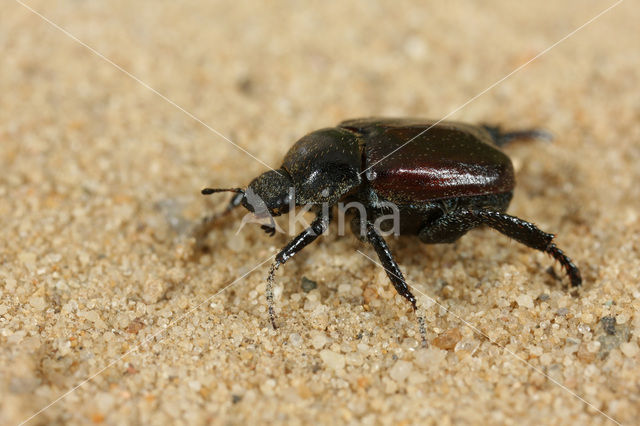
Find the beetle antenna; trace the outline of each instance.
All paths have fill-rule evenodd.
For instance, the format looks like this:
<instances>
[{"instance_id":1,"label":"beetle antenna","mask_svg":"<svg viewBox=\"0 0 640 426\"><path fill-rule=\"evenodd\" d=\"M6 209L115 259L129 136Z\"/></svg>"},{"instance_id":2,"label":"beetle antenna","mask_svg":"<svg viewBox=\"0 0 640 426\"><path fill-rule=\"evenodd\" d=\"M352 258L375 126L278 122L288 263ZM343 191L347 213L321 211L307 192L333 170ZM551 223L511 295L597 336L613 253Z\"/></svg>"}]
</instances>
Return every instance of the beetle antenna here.
<instances>
[{"instance_id":1,"label":"beetle antenna","mask_svg":"<svg viewBox=\"0 0 640 426\"><path fill-rule=\"evenodd\" d=\"M223 192L230 192L239 193L244 195L245 193L244 189L238 188L224 188L226 189L218 188L205 188L200 192L204 195L209 195L214 193Z\"/></svg>"}]
</instances>

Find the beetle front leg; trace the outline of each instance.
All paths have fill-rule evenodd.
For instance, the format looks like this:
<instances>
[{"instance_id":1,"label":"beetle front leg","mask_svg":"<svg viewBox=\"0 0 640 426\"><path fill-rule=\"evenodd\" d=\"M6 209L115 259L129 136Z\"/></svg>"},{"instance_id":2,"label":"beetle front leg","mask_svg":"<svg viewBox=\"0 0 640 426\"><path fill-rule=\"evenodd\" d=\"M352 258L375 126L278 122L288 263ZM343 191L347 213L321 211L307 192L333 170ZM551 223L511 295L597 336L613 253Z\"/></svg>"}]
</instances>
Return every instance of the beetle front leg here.
<instances>
[{"instance_id":1,"label":"beetle front leg","mask_svg":"<svg viewBox=\"0 0 640 426\"><path fill-rule=\"evenodd\" d=\"M371 222L367 221L366 226L367 238L369 242L373 247L376 252L381 263L394 287L398 293L410 302L416 315L419 324L419 328L422 339L423 346L426 346L426 330L424 318L417 313L417 308L416 299L410 290L398 265L394 259L384 239L377 231Z\"/></svg>"},{"instance_id":2,"label":"beetle front leg","mask_svg":"<svg viewBox=\"0 0 640 426\"><path fill-rule=\"evenodd\" d=\"M266 296L268 304L268 310L271 323L274 329L276 329L275 319L274 302L273 287L275 272L279 267L313 241L319 236L327 230L331 219L330 209L326 215L319 213L310 226L303 231L292 240L277 254L274 262L271 266L267 279L266 292Z\"/></svg>"},{"instance_id":3,"label":"beetle front leg","mask_svg":"<svg viewBox=\"0 0 640 426\"><path fill-rule=\"evenodd\" d=\"M191 234L196 240L196 246L200 248L204 247L204 240L219 218L226 216L237 207L241 204L244 194L235 194L225 208L225 209L220 212L214 213L202 219L200 223L194 227Z\"/></svg>"}]
</instances>

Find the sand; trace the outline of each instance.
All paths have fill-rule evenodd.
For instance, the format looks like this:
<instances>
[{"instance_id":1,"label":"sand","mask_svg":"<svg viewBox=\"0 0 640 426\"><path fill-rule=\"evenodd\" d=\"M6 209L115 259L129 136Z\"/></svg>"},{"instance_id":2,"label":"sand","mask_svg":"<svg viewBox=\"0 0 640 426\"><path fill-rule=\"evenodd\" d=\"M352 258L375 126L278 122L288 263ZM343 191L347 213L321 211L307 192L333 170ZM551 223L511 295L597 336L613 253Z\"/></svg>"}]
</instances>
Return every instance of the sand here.
<instances>
[{"instance_id":1,"label":"sand","mask_svg":"<svg viewBox=\"0 0 640 426\"><path fill-rule=\"evenodd\" d=\"M465 106L466 102L598 14L613 2L450 2L428 6L418 2L319 2L308 5L291 2L91 2L30 0L27 4L88 46L83 46L15 1L5 2L0 20L0 165L0 424L182 424L311 423L368 424L633 424L640 414L640 259L640 53L637 27L640 9L627 0ZM375 257L373 250L350 235L338 236L335 228L278 271L276 290L277 331L269 326L264 293L269 260L290 238L279 233L272 239L251 223L236 235L243 213L229 215L207 237L208 252L198 250L188 233L202 217L223 207L226 196L204 198L198 191L205 186L243 186L269 166L277 167L290 144L309 131L360 116L408 116L440 119L465 104L449 118L473 123L490 122L513 128L541 126L555 134L555 142L521 142L505 149L515 163L518 185L509 211L557 235L557 243L581 267L585 286L575 295L567 290L567 279L549 257L522 246L489 229L475 230L452 245L425 246L412 237L388 240L419 301L426 320L428 348L422 348L414 314L393 289L382 270L361 254Z\"/></svg>"}]
</instances>

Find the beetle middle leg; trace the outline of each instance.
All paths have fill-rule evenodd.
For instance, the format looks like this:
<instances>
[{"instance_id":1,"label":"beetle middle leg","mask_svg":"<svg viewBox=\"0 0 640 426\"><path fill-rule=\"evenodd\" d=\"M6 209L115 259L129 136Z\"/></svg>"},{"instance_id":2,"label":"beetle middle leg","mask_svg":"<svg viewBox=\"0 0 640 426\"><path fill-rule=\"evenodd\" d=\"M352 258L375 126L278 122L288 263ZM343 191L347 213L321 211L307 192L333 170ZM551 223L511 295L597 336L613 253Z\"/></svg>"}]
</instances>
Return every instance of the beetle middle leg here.
<instances>
[{"instance_id":1,"label":"beetle middle leg","mask_svg":"<svg viewBox=\"0 0 640 426\"><path fill-rule=\"evenodd\" d=\"M373 223L367 220L366 224L367 240L373 247L376 252L381 263L394 287L398 293L410 302L418 320L423 346L426 346L426 331L424 318L417 313L417 308L416 299L410 290L398 265L392 256L391 252L382 236L377 231Z\"/></svg>"},{"instance_id":2,"label":"beetle middle leg","mask_svg":"<svg viewBox=\"0 0 640 426\"><path fill-rule=\"evenodd\" d=\"M303 231L287 244L276 256L275 260L271 266L267 279L266 290L266 296L268 304L268 310L271 323L274 329L276 329L275 318L274 304L273 283L276 270L289 259L313 241L319 236L327 230L331 219L331 209L324 215L320 212L308 228Z\"/></svg>"},{"instance_id":3,"label":"beetle middle leg","mask_svg":"<svg viewBox=\"0 0 640 426\"><path fill-rule=\"evenodd\" d=\"M503 234L527 246L549 254L562 265L570 279L572 287L580 286L582 282L580 271L570 258L563 253L553 242L554 235L546 233L533 224L513 216L498 211L482 210L458 210L441 217L432 224L425 226L419 233L420 240L426 243L452 242L452 236L461 236L469 230L483 224L497 230Z\"/></svg>"}]
</instances>

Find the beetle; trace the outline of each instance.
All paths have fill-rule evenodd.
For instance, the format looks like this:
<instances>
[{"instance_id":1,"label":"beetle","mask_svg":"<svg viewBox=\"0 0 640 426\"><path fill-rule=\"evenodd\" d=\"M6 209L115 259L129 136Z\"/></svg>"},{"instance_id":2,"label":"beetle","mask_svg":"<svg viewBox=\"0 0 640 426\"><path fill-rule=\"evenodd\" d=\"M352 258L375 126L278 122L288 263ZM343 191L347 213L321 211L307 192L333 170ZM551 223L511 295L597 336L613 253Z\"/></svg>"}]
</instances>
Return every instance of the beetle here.
<instances>
[{"instance_id":1,"label":"beetle","mask_svg":"<svg viewBox=\"0 0 640 426\"><path fill-rule=\"evenodd\" d=\"M385 214L385 207L389 202L398 207L399 215L399 234L415 236L425 244L452 243L473 228L486 225L527 246L547 253L561 264L569 278L572 288L582 284L580 271L570 258L553 242L554 235L542 231L532 223L505 213L512 198L515 182L512 161L499 149L509 142L522 139L550 138L549 134L540 130L525 130L506 132L495 126L466 124L457 122L391 118L362 118L344 121L335 127L321 129L305 135L290 148L278 170L270 170L253 179L246 188L206 188L201 191L204 195L227 191L235 193L222 215L241 205L253 213L271 217L289 213L291 207L311 205L316 216L312 223L278 252L268 274L266 292L271 325L276 328L272 289L276 270L328 229L332 216L331 210L320 206L333 206L342 201L354 201L364 205L366 216L357 211L351 223L354 233L372 246L396 291L407 300L416 312L416 299L410 290L380 230L373 224ZM271 236L275 233L275 221L261 227ZM219 214L204 220L201 229L208 229ZM252 199L259 199L260 209Z\"/></svg>"}]
</instances>

